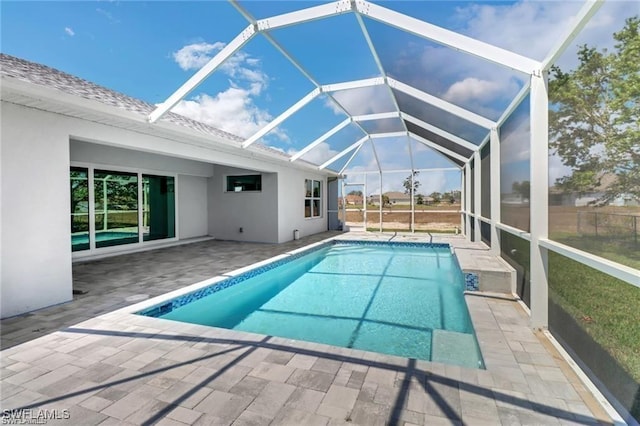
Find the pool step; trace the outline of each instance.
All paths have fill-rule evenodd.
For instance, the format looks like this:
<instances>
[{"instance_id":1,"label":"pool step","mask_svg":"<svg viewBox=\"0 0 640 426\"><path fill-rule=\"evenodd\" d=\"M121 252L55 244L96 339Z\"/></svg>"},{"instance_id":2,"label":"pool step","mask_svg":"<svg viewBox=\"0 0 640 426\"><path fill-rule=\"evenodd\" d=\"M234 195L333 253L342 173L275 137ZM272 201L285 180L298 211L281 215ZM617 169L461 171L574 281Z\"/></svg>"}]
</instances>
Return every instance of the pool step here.
<instances>
[{"instance_id":1,"label":"pool step","mask_svg":"<svg viewBox=\"0 0 640 426\"><path fill-rule=\"evenodd\" d=\"M435 329L432 334L431 357L431 361L457 365L469 368L479 368L482 363L476 343L473 335L450 331Z\"/></svg>"}]
</instances>

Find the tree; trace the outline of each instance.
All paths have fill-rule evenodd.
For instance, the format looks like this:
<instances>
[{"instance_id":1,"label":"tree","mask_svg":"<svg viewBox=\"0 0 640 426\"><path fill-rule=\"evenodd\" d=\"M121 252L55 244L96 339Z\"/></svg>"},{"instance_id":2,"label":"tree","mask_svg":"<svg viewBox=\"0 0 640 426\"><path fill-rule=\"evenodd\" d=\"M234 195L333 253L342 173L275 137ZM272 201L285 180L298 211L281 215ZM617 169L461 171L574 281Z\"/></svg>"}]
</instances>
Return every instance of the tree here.
<instances>
[{"instance_id":1,"label":"tree","mask_svg":"<svg viewBox=\"0 0 640 426\"><path fill-rule=\"evenodd\" d=\"M449 203L450 204L454 204L456 201L460 196L460 191L454 190L452 191L448 191L442 194L441 199L441 201L445 201Z\"/></svg>"},{"instance_id":2,"label":"tree","mask_svg":"<svg viewBox=\"0 0 640 426\"><path fill-rule=\"evenodd\" d=\"M523 200L529 200L530 198L530 181L525 181L519 182L517 181L512 183L512 192L521 195L521 196Z\"/></svg>"},{"instance_id":3,"label":"tree","mask_svg":"<svg viewBox=\"0 0 640 426\"><path fill-rule=\"evenodd\" d=\"M354 190L350 191L347 195L363 196L363 192L358 190Z\"/></svg>"},{"instance_id":4,"label":"tree","mask_svg":"<svg viewBox=\"0 0 640 426\"><path fill-rule=\"evenodd\" d=\"M434 205L435 204L440 203L442 198L442 194L436 191L436 192L431 193L430 196L433 200Z\"/></svg>"},{"instance_id":5,"label":"tree","mask_svg":"<svg viewBox=\"0 0 640 426\"><path fill-rule=\"evenodd\" d=\"M422 194L418 194L417 197L417 201L416 201L418 205L423 205L424 203L424 198Z\"/></svg>"},{"instance_id":6,"label":"tree","mask_svg":"<svg viewBox=\"0 0 640 426\"><path fill-rule=\"evenodd\" d=\"M390 200L388 196L383 194L382 196L382 200L383 206L388 205L390 204Z\"/></svg>"},{"instance_id":7,"label":"tree","mask_svg":"<svg viewBox=\"0 0 640 426\"><path fill-rule=\"evenodd\" d=\"M616 42L613 51L601 50L584 45L578 49L579 64L575 70L565 72L556 66L552 67L549 88L551 106L549 111L550 147L558 153L564 165L572 169L571 175L559 178L555 184L564 190L582 193L599 188L603 176L613 173L617 178L605 189L605 193L599 202L608 202L622 194L630 194L640 198L640 17L627 18L624 28L613 35Z\"/></svg>"},{"instance_id":8,"label":"tree","mask_svg":"<svg viewBox=\"0 0 640 426\"><path fill-rule=\"evenodd\" d=\"M412 183L412 177L413 179L413 193L415 194L420 186L421 185L419 181L415 178L419 175L419 171L415 170L403 181L403 186L405 189L404 193L406 194L410 194L411 193Z\"/></svg>"}]
</instances>

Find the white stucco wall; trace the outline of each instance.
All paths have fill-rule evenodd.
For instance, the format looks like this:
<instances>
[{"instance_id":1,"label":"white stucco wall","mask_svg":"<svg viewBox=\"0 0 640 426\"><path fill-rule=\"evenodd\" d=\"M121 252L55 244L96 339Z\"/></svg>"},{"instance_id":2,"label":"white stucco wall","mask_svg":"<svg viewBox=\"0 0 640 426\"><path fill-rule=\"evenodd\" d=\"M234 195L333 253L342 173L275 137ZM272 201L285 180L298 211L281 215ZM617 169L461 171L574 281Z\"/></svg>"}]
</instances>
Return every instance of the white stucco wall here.
<instances>
[{"instance_id":1,"label":"white stucco wall","mask_svg":"<svg viewBox=\"0 0 640 426\"><path fill-rule=\"evenodd\" d=\"M208 179L203 177L184 175L178 175L178 220L179 238L184 239L209 235L208 234Z\"/></svg>"},{"instance_id":2,"label":"white stucco wall","mask_svg":"<svg viewBox=\"0 0 640 426\"><path fill-rule=\"evenodd\" d=\"M150 172L156 171L160 173L178 174L182 174L205 177L209 177L213 175L213 164L146 152L120 148L112 146L73 140L70 143L70 155L71 161L97 164L101 164L107 166L117 166Z\"/></svg>"},{"instance_id":3,"label":"white stucco wall","mask_svg":"<svg viewBox=\"0 0 640 426\"><path fill-rule=\"evenodd\" d=\"M327 223L327 190L326 177L320 174L304 171L288 169L284 169L279 173L278 186L279 201L278 208L278 221L279 227L278 238L278 242L285 242L293 239L293 230L298 229L301 237L306 236L325 231L328 229ZM322 216L319 218L305 218L304 214L305 184L305 179L310 179L322 181Z\"/></svg>"},{"instance_id":4,"label":"white stucco wall","mask_svg":"<svg viewBox=\"0 0 640 426\"><path fill-rule=\"evenodd\" d=\"M262 173L262 191L236 192L226 192L226 176L231 175L259 174L255 171L221 166L215 166L214 175L209 181L208 186L209 195L208 199L209 211L209 234L217 239L272 243L278 243L278 176L274 173ZM243 232L238 231L242 226Z\"/></svg>"},{"instance_id":5,"label":"white stucco wall","mask_svg":"<svg viewBox=\"0 0 640 426\"><path fill-rule=\"evenodd\" d=\"M248 151L236 153L214 149L196 133L187 135L169 130L162 137L111 125L18 105L2 101L1 152L0 181L1 186L0 263L1 290L0 317L6 317L72 300L72 255L70 246L69 191L69 169L71 162L111 165L147 171L167 172L178 177L178 222L180 239L208 234L220 238L242 241L281 242L292 240L292 229L299 229L302 236L326 230L326 202L323 202L323 219L304 220L302 185L305 177L324 179L322 174L310 173ZM263 175L263 192L224 194L224 169L231 167L261 171ZM243 233L238 232L239 227L245 228Z\"/></svg>"},{"instance_id":6,"label":"white stucco wall","mask_svg":"<svg viewBox=\"0 0 640 426\"><path fill-rule=\"evenodd\" d=\"M0 317L4 318L67 301L72 300L72 277L70 244L69 137L54 115L46 114L11 104L3 104L1 133L2 155L1 203L2 215L0 234L2 241L1 298Z\"/></svg>"}]
</instances>

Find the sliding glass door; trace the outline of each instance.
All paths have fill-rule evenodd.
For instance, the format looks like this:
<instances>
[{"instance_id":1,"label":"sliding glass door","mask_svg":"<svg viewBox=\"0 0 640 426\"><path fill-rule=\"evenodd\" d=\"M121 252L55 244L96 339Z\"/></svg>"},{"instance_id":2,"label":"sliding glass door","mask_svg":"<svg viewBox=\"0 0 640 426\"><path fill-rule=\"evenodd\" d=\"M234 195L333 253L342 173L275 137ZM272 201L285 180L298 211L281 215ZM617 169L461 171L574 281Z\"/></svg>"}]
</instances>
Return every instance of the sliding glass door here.
<instances>
[{"instance_id":1,"label":"sliding glass door","mask_svg":"<svg viewBox=\"0 0 640 426\"><path fill-rule=\"evenodd\" d=\"M94 170L95 228L95 240L97 248L138 242L139 238L138 231L138 177L137 173L118 172L102 170Z\"/></svg>"},{"instance_id":2,"label":"sliding glass door","mask_svg":"<svg viewBox=\"0 0 640 426\"><path fill-rule=\"evenodd\" d=\"M143 192L143 240L148 241L175 237L175 189L173 177L149 175L142 174Z\"/></svg>"},{"instance_id":3,"label":"sliding glass door","mask_svg":"<svg viewBox=\"0 0 640 426\"><path fill-rule=\"evenodd\" d=\"M171 176L154 175L131 171L96 169L90 166L74 166L70 168L70 192L71 206L70 211L72 252L85 251L126 244L137 244L149 241L176 238L176 203L175 192L176 178Z\"/></svg>"}]
</instances>

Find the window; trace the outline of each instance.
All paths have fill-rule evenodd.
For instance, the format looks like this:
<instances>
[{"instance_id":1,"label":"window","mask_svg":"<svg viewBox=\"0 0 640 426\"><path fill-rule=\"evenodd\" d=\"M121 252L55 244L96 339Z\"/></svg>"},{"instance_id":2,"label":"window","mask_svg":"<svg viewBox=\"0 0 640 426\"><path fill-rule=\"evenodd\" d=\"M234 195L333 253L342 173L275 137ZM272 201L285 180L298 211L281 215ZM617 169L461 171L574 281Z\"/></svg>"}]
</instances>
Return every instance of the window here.
<instances>
[{"instance_id":1,"label":"window","mask_svg":"<svg viewBox=\"0 0 640 426\"><path fill-rule=\"evenodd\" d=\"M88 168L71 167L70 172L71 208L71 231L72 251L86 250L90 248L89 239L89 197Z\"/></svg>"},{"instance_id":2,"label":"window","mask_svg":"<svg viewBox=\"0 0 640 426\"><path fill-rule=\"evenodd\" d=\"M305 218L317 217L321 217L321 181L305 179Z\"/></svg>"},{"instance_id":3,"label":"window","mask_svg":"<svg viewBox=\"0 0 640 426\"><path fill-rule=\"evenodd\" d=\"M260 174L256 175L249 175L231 176L227 176L226 181L226 192L231 192L261 191L261 177L263 177Z\"/></svg>"}]
</instances>

